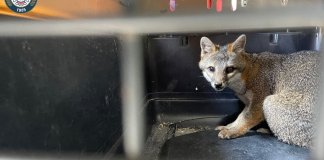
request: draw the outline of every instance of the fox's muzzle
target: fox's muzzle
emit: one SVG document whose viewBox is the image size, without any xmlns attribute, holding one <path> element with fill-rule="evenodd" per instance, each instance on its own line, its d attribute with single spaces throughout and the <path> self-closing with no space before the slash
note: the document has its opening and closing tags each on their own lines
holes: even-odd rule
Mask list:
<svg viewBox="0 0 324 160">
<path fill-rule="evenodd" d="M 216 83 L 212 85 L 215 90 L 217 91 L 221 91 L 225 88 L 225 84 L 224 86 L 223 83 L 216 84 Z"/>
</svg>

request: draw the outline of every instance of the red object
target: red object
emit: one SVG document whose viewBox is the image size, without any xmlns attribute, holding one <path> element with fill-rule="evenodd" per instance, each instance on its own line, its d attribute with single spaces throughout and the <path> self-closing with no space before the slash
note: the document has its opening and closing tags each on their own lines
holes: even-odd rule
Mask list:
<svg viewBox="0 0 324 160">
<path fill-rule="evenodd" d="M 212 7 L 212 0 L 207 0 L 207 9 L 211 9 Z"/>
<path fill-rule="evenodd" d="M 221 12 L 222 10 L 222 0 L 216 0 L 216 10 L 217 12 Z"/>
</svg>

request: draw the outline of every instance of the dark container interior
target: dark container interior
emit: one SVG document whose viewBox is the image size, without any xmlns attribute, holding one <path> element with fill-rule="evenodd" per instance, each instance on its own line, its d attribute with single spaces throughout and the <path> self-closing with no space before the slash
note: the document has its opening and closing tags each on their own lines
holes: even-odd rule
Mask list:
<svg viewBox="0 0 324 160">
<path fill-rule="evenodd" d="M 0 151 L 6 153 L 39 153 L 48 152 L 52 154 L 75 153 L 85 154 L 90 153 L 106 153 L 121 135 L 121 117 L 119 55 L 118 39 L 113 37 L 16 37 L 12 38 L 0 38 L 0 129 Z"/>
<path fill-rule="evenodd" d="M 147 103 L 146 107 L 148 119 L 147 125 L 148 130 L 148 137 L 144 151 L 144 158 L 149 159 L 236 159 L 284 159 L 309 159 L 309 150 L 280 142 L 273 135 L 260 133 L 253 131 L 242 137 L 230 140 L 220 140 L 217 136 L 218 132 L 213 129 L 218 125 L 223 125 L 234 121 L 244 106 L 229 88 L 221 92 L 215 92 L 203 76 L 198 66 L 200 55 L 200 48 L 199 41 L 202 36 L 207 36 L 214 42 L 223 45 L 234 41 L 239 35 L 244 33 L 247 37 L 246 50 L 249 53 L 257 53 L 268 51 L 280 54 L 289 54 L 297 51 L 306 50 L 319 50 L 320 34 L 318 28 L 290 28 L 292 29 L 274 30 L 269 30 L 249 32 L 232 32 L 200 34 L 187 34 L 153 35 L 148 37 L 147 44 L 147 51 L 145 55 L 146 61 Z M 267 127 L 266 122 L 254 128 Z"/>
<path fill-rule="evenodd" d="M 114 37 L 26 37 L 0 38 L 0 131 L 0 151 L 9 153 L 28 152 L 48 152 L 52 154 L 75 153 L 81 155 L 91 154 L 100 156 L 104 158 L 124 158 L 122 143 L 121 105 L 120 88 L 120 53 L 121 48 L 119 40 Z M 247 35 L 246 51 L 252 53 L 267 51 L 283 54 L 287 54 L 301 50 L 319 50 L 320 36 L 320 29 L 313 27 L 307 28 L 296 28 L 245 32 L 169 34 L 151 35 L 143 37 L 144 45 L 146 92 L 146 102 L 143 108 L 146 114 L 146 141 L 143 153 L 144 159 L 280 159 L 284 157 L 290 159 L 305 159 L 310 155 L 308 150 L 280 142 L 271 135 L 258 133 L 251 131 L 248 135 L 232 140 L 219 140 L 214 129 L 218 124 L 226 124 L 234 120 L 244 106 L 229 88 L 222 92 L 215 92 L 203 77 L 198 67 L 200 52 L 199 40 L 203 36 L 207 36 L 219 44 L 225 44 L 233 41 L 242 33 Z"/>
</svg>

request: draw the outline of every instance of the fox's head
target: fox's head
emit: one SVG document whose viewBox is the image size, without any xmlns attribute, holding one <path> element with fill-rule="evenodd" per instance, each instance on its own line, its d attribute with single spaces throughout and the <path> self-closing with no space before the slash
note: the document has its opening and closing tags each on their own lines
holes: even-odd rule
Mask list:
<svg viewBox="0 0 324 160">
<path fill-rule="evenodd" d="M 199 66 L 202 71 L 203 75 L 211 84 L 211 85 L 215 90 L 220 91 L 224 89 L 227 86 L 240 80 L 241 80 L 241 74 L 245 65 L 243 60 L 242 62 L 242 55 L 241 53 L 245 52 L 244 49 L 246 41 L 246 35 L 241 35 L 232 43 L 228 44 L 224 46 L 220 46 L 215 44 L 209 39 L 206 37 L 202 37 L 200 41 L 201 51 L 201 59 L 199 63 Z"/>
</svg>

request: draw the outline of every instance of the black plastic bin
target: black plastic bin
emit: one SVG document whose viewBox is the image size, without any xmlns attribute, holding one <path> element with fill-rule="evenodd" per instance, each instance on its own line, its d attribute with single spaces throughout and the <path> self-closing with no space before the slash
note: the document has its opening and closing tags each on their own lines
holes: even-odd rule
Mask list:
<svg viewBox="0 0 324 160">
<path fill-rule="evenodd" d="M 218 131 L 213 130 L 217 125 L 226 124 L 233 121 L 243 108 L 243 104 L 235 96 L 232 91 L 228 89 L 221 92 L 214 91 L 210 85 L 204 78 L 198 66 L 200 55 L 200 50 L 199 41 L 202 36 L 206 36 L 210 38 L 215 42 L 223 45 L 227 43 L 232 42 L 242 33 L 239 32 L 231 33 L 184 34 L 178 35 L 155 35 L 148 37 L 146 54 L 147 88 L 148 102 L 146 106 L 148 120 L 147 125 L 149 129 L 148 137 L 144 151 L 144 155 L 145 159 L 165 159 L 169 160 L 178 159 L 252 159 L 309 159 L 310 153 L 307 149 L 286 144 L 279 141 L 272 135 L 259 133 L 253 131 L 242 137 L 230 140 L 221 140 L 217 138 Z M 319 50 L 320 37 L 319 32 L 316 28 L 300 28 L 298 29 L 273 30 L 252 32 L 244 32 L 247 36 L 246 52 L 251 53 L 257 53 L 265 51 L 269 51 L 281 54 L 287 54 L 302 50 Z M 267 127 L 265 123 L 253 128 L 263 127 Z"/>
<path fill-rule="evenodd" d="M 122 142 L 120 67 L 120 53 L 121 47 L 119 39 L 115 37 L 97 36 L 90 37 L 80 36 L 73 37 L 31 37 L 0 38 L 0 152 L 13 154 L 26 153 L 47 153 L 59 157 L 68 154 L 75 154 L 81 156 L 90 155 L 96 158 L 103 158 L 114 159 L 125 158 Z M 309 159 L 309 151 L 303 148 L 289 145 L 281 142 L 271 135 L 258 133 L 252 131 L 243 137 L 231 140 L 221 140 L 217 138 L 217 131 L 213 131 L 217 125 L 232 122 L 243 108 L 242 104 L 229 88 L 222 92 L 215 92 L 204 79 L 198 67 L 200 55 L 199 39 L 203 36 L 208 36 L 214 41 L 223 44 L 233 41 L 242 33 L 225 32 L 223 33 L 200 33 L 147 35 L 143 37 L 144 49 L 146 100 L 143 110 L 146 114 L 146 141 L 143 152 L 143 159 L 283 159 Z M 297 28 L 269 30 L 253 32 L 244 32 L 247 36 L 246 51 L 253 53 L 269 51 L 286 54 L 301 50 L 319 50 L 320 31 L 313 26 L 308 28 Z"/>
</svg>

